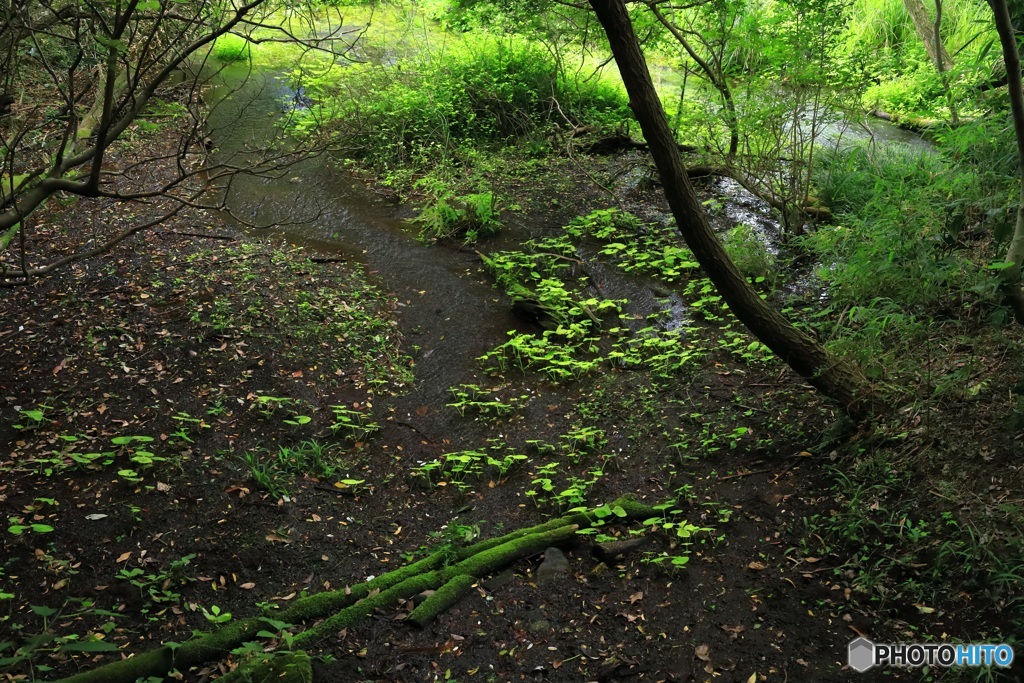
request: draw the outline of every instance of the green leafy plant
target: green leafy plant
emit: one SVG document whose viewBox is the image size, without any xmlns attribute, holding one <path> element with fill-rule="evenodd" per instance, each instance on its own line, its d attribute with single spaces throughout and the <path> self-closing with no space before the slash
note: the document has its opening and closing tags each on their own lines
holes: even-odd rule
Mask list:
<svg viewBox="0 0 1024 683">
<path fill-rule="evenodd" d="M 230 622 L 232 619 L 232 613 L 222 611 L 220 607 L 216 605 L 212 605 L 209 609 L 202 607 L 201 609 L 204 616 L 210 623 L 218 625 L 224 624 Z"/>
<path fill-rule="evenodd" d="M 334 434 L 351 442 L 358 442 L 363 441 L 380 429 L 380 425 L 374 421 L 368 413 L 340 405 L 332 405 L 331 409 L 334 419 L 330 427 Z"/>
<path fill-rule="evenodd" d="M 243 36 L 228 33 L 217 38 L 213 45 L 212 52 L 215 57 L 222 62 L 229 63 L 240 61 L 251 61 L 253 44 Z"/>
<path fill-rule="evenodd" d="M 12 425 L 14 429 L 23 430 L 34 430 L 39 428 L 43 423 L 47 411 L 52 410 L 52 406 L 41 404 L 36 409 L 23 409 L 19 408 L 18 412 L 22 419 L 22 422 Z"/>
<path fill-rule="evenodd" d="M 422 210 L 416 221 L 421 225 L 420 238 L 426 241 L 438 241 L 462 236 L 467 243 L 475 242 L 480 238 L 497 234 L 502 227 L 498 219 L 499 211 L 493 193 L 488 191 L 459 196 L 443 195 Z"/>
</svg>

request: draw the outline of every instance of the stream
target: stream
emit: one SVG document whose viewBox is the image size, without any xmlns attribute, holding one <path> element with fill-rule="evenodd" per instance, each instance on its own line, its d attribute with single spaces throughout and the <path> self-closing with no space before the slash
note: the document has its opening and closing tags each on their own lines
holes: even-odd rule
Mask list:
<svg viewBox="0 0 1024 683">
<path fill-rule="evenodd" d="M 415 386 L 396 403 L 400 419 L 410 419 L 417 406 L 432 406 L 427 416 L 417 415 L 416 421 L 425 434 L 453 434 L 469 429 L 471 421 L 454 421 L 442 407 L 450 398 L 449 387 L 474 381 L 475 359 L 506 340 L 508 330 L 525 328 L 513 315 L 508 302 L 481 272 L 477 256 L 469 251 L 422 244 L 409 224 L 410 210 L 383 202 L 367 188 L 322 157 L 303 160 L 274 178 L 241 174 L 232 180 L 226 200 L 230 215 L 241 218 L 240 228 L 253 237 L 276 235 L 299 247 L 360 263 L 399 301 L 398 322 L 409 347 L 416 346 Z M 277 122 L 292 108 L 304 106 L 301 97 L 272 72 L 252 72 L 245 64 L 223 68 L 217 81 L 232 85 L 213 88 L 209 135 L 215 146 L 215 161 L 243 164 L 253 152 L 282 134 Z M 668 310 L 666 327 L 681 326 L 687 319 L 682 298 L 645 278 L 627 275 L 600 260 L 583 245 L 581 255 L 605 298 L 629 300 L 627 312 L 641 319 L 652 313 Z M 742 222 L 753 227 L 770 248 L 779 226 L 766 204 L 729 179 L 715 179 L 709 189 L 721 204 L 713 219 L 720 231 Z M 927 144 L 918 137 L 880 121 L 870 123 L 871 133 L 881 143 Z M 522 240 L 533 236 L 527 217 L 512 217 L 509 231 Z M 504 234 L 486 244 L 488 251 L 516 248 L 518 243 Z M 868 131 L 852 127 L 843 135 L 848 139 L 868 137 Z M 275 227 L 251 227 L 248 223 Z"/>
<path fill-rule="evenodd" d="M 424 246 L 408 223 L 409 210 L 383 203 L 368 188 L 320 158 L 311 158 L 289 167 L 281 178 L 269 178 L 241 175 L 233 181 L 226 200 L 231 214 L 259 224 L 284 223 L 284 227 L 268 229 L 240 226 L 250 236 L 281 235 L 291 244 L 363 264 L 369 273 L 399 301 L 398 322 L 409 346 L 417 346 L 414 387 L 402 400 L 402 406 L 442 406 L 450 397 L 449 386 L 473 380 L 474 359 L 503 341 L 516 323 L 509 308 L 489 282 L 479 277 L 477 256 L 453 249 Z M 281 132 L 274 127 L 294 93 L 270 74 L 250 73 L 245 66 L 226 69 L 222 78 L 233 84 L 230 96 L 216 105 L 209 134 L 217 148 L 216 161 L 236 163 Z M 428 424 L 423 431 L 437 434 L 438 424 Z M 434 409 L 430 415 L 444 414 Z"/>
</svg>

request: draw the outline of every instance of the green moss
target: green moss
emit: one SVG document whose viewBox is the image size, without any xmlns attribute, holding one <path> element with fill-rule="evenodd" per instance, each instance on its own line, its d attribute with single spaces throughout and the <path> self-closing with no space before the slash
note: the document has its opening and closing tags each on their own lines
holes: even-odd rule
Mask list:
<svg viewBox="0 0 1024 683">
<path fill-rule="evenodd" d="M 422 628 L 450 608 L 462 598 L 472 587 L 477 582 L 477 578 L 467 574 L 463 574 L 453 578 L 446 583 L 414 609 L 407 620 Z"/>
</svg>

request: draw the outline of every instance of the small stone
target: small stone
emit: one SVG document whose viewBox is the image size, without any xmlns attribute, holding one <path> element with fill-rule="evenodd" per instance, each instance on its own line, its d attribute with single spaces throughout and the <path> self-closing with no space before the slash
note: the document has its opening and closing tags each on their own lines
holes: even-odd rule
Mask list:
<svg viewBox="0 0 1024 683">
<path fill-rule="evenodd" d="M 513 571 L 509 569 L 489 579 L 482 584 L 487 591 L 492 592 L 506 585 L 512 581 L 515 575 Z"/>
<path fill-rule="evenodd" d="M 542 584 L 568 574 L 570 569 L 568 560 L 565 555 L 560 549 L 553 547 L 549 547 L 545 552 L 543 561 L 536 571 L 536 583 Z"/>
<path fill-rule="evenodd" d="M 536 636 L 539 636 L 547 634 L 551 632 L 552 628 L 550 621 L 546 619 L 538 619 L 540 620 L 531 621 L 528 626 L 530 633 Z"/>
</svg>

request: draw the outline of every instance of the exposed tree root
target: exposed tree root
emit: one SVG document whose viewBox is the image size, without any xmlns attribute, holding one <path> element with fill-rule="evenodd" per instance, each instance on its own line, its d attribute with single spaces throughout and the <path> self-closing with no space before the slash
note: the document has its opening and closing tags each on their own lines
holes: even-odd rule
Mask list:
<svg viewBox="0 0 1024 683">
<path fill-rule="evenodd" d="M 412 622 L 423 626 L 453 605 L 479 579 L 494 573 L 519 560 L 541 552 L 550 546 L 563 545 L 575 536 L 577 529 L 591 526 L 595 520 L 588 513 L 580 512 L 453 551 L 449 549 L 436 552 L 416 562 L 363 583 L 340 590 L 316 594 L 298 600 L 286 609 L 272 614 L 275 620 L 293 624 L 319 622 L 295 635 L 290 641 L 295 648 L 314 644 L 353 624 L 377 609 L 390 606 L 428 590 L 437 591 L 413 612 Z M 246 642 L 255 640 L 258 631 L 266 629 L 266 623 L 258 616 L 230 624 L 181 644 L 159 648 L 62 679 L 56 683 L 132 683 L 140 678 L 164 676 L 173 669 L 181 671 L 223 657 Z M 308 660 L 297 654 L 292 659 L 273 660 L 236 675 L 237 680 L 267 680 L 271 674 L 288 669 L 287 680 L 305 681 Z M 627 513 L 620 521 L 640 519 L 658 515 L 654 509 L 628 495 L 612 503 Z"/>
</svg>

